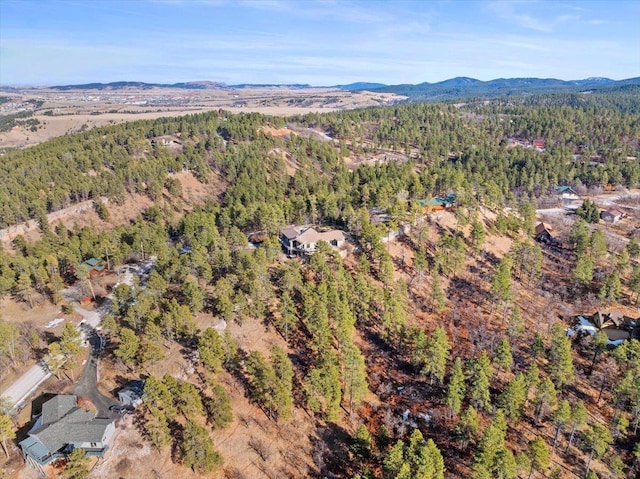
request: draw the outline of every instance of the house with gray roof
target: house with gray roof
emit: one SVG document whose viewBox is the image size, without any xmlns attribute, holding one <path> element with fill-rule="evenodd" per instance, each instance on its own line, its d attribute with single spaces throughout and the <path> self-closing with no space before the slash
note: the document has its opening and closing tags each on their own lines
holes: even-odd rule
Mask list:
<svg viewBox="0 0 640 479">
<path fill-rule="evenodd" d="M 114 420 L 107 418 L 98 418 L 91 412 L 77 406 L 77 395 L 58 395 L 45 402 L 42 406 L 42 412 L 29 432 L 28 437 L 19 443 L 25 458 L 26 462 L 40 470 L 45 466 L 58 459 L 66 457 L 73 449 L 82 448 L 88 456 L 94 456 L 103 457 L 115 432 L 115 425 Z"/>
<path fill-rule="evenodd" d="M 122 405 L 129 407 L 136 407 L 143 402 L 144 384 L 144 380 L 136 380 L 130 382 L 123 388 L 118 392 L 118 397 Z"/>
</svg>

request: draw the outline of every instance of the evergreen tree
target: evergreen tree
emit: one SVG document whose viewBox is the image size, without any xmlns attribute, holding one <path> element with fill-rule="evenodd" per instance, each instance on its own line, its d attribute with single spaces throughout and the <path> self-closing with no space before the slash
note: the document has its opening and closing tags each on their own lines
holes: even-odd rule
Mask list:
<svg viewBox="0 0 640 479">
<path fill-rule="evenodd" d="M 441 279 L 438 265 L 434 269 L 432 276 L 431 291 L 431 297 L 433 310 L 439 313 L 443 312 L 446 307 L 446 298 L 442 289 L 441 283 Z"/>
<path fill-rule="evenodd" d="M 499 300 L 506 303 L 512 299 L 513 294 L 511 284 L 511 278 L 512 260 L 509 255 L 505 255 L 499 262 L 496 267 L 492 281 L 491 291 L 495 299 Z"/>
<path fill-rule="evenodd" d="M 223 341 L 218 331 L 213 328 L 207 328 L 202 334 L 198 340 L 198 351 L 200 360 L 206 369 L 211 372 L 218 372 L 221 370 L 223 359 L 225 354 Z"/>
<path fill-rule="evenodd" d="M 292 364 L 286 353 L 278 346 L 271 347 L 271 365 L 273 369 L 276 381 L 272 386 L 273 388 L 274 405 L 279 419 L 286 420 L 290 419 L 292 414 L 293 400 L 292 390 L 294 373 Z"/>
<path fill-rule="evenodd" d="M 536 409 L 535 418 L 536 424 L 539 424 L 540 419 L 544 416 L 546 410 L 554 405 L 557 399 L 557 393 L 554 384 L 550 379 L 545 377 L 540 383 L 539 387 L 537 389 L 535 400 Z"/>
<path fill-rule="evenodd" d="M 572 226 L 569 237 L 569 241 L 573 246 L 577 255 L 579 256 L 584 256 L 589 246 L 590 237 L 589 234 L 589 228 L 586 222 L 582 219 L 578 219 Z"/>
<path fill-rule="evenodd" d="M 585 442 L 589 453 L 589 457 L 586 466 L 586 474 L 588 475 L 590 471 L 591 463 L 594 458 L 599 459 L 604 456 L 609 447 L 613 442 L 609 429 L 598 423 L 594 423 L 585 433 Z"/>
<path fill-rule="evenodd" d="M 213 442 L 206 429 L 198 424 L 188 420 L 185 425 L 183 435 L 179 445 L 184 465 L 192 469 L 197 473 L 202 474 L 206 474 L 212 471 L 213 469 L 222 464 L 223 460 L 222 456 L 215 450 Z"/>
<path fill-rule="evenodd" d="M 233 412 L 229 396 L 223 386 L 214 380 L 213 382 L 209 384 L 211 389 L 211 396 L 204 399 L 204 403 L 207 417 L 207 422 L 215 429 L 222 429 L 229 425 L 233 420 Z"/>
<path fill-rule="evenodd" d="M 603 230 L 599 229 L 595 229 L 591 234 L 590 243 L 591 256 L 593 257 L 595 262 L 598 263 L 605 258 L 608 252 L 608 248 L 605 236 Z"/>
<path fill-rule="evenodd" d="M 360 461 L 368 459 L 371 455 L 372 451 L 371 449 L 372 445 L 372 437 L 368 430 L 364 424 L 363 424 L 358 427 L 355 433 L 350 448 L 353 453 Z"/>
<path fill-rule="evenodd" d="M 79 448 L 74 448 L 67 458 L 66 464 L 62 474 L 67 479 L 86 479 L 89 475 L 89 464 L 90 460 L 83 449 Z"/>
<path fill-rule="evenodd" d="M 471 225 L 471 231 L 470 233 L 471 243 L 476 253 L 480 251 L 484 244 L 486 236 L 486 232 L 484 227 L 481 221 L 476 217 L 475 217 Z"/>
<path fill-rule="evenodd" d="M 548 468 L 550 464 L 550 456 L 548 447 L 544 440 L 538 436 L 529 443 L 528 453 L 531 463 L 531 467 L 529 475 L 529 479 L 535 470 L 543 474 Z"/>
<path fill-rule="evenodd" d="M 479 435 L 480 429 L 480 421 L 478 413 L 473 406 L 469 406 L 462 414 L 456 428 L 456 433 L 464 443 L 475 442 Z"/>
<path fill-rule="evenodd" d="M 570 422 L 571 416 L 571 407 L 570 403 L 566 400 L 563 399 L 558 402 L 558 406 L 552 415 L 553 422 L 555 426 L 555 430 L 553 446 L 553 450 L 555 450 L 561 432 L 565 425 Z"/>
<path fill-rule="evenodd" d="M 61 350 L 66 359 L 72 359 L 80 353 L 82 349 L 81 337 L 80 333 L 74 324 L 66 322 L 63 327 L 61 332 L 60 343 Z"/>
<path fill-rule="evenodd" d="M 531 345 L 531 353 L 534 358 L 540 357 L 544 357 L 545 349 L 544 340 L 542 336 L 539 332 L 536 332 L 533 341 Z"/>
<path fill-rule="evenodd" d="M 470 385 L 468 390 L 471 401 L 477 409 L 483 409 L 487 411 L 491 410 L 490 384 L 493 373 L 490 360 L 486 351 L 482 351 L 479 356 L 473 361 L 470 369 L 468 375 L 470 381 Z"/>
<path fill-rule="evenodd" d="M 480 441 L 472 468 L 472 478 L 498 477 L 506 479 L 514 479 L 517 475 L 515 460 L 513 453 L 506 448 L 506 437 L 507 425 L 502 410 L 498 410 L 494 419 L 490 426 L 486 429 Z"/>
<path fill-rule="evenodd" d="M 343 360 L 343 386 L 344 396 L 349 406 L 349 412 L 352 412 L 354 407 L 358 407 L 362 399 L 368 391 L 366 367 L 364 358 L 358 347 L 352 344 L 348 344 L 344 349 Z"/>
<path fill-rule="evenodd" d="M 144 429 L 147 437 L 152 446 L 154 446 L 159 452 L 165 449 L 171 442 L 171 432 L 169 428 L 166 416 L 159 410 L 154 412 L 154 414 L 150 414 L 146 417 L 146 421 L 144 425 Z"/>
<path fill-rule="evenodd" d="M 132 367 L 135 363 L 138 354 L 140 343 L 140 339 L 133 330 L 124 327 L 119 330 L 119 346 L 114 352 L 115 356 L 122 360 L 126 366 Z"/>
<path fill-rule="evenodd" d="M 461 360 L 458 356 L 454 362 L 452 373 L 450 377 L 445 400 L 445 403 L 447 407 L 451 418 L 455 417 L 460 412 L 466 389 L 465 379 Z"/>
<path fill-rule="evenodd" d="M 573 442 L 575 435 L 576 431 L 583 429 L 587 422 L 587 409 L 582 401 L 578 401 L 573 407 L 571 411 L 571 415 L 569 423 L 571 427 L 570 435 L 566 450 L 570 448 Z"/>
<path fill-rule="evenodd" d="M 0 316 L 0 356 L 4 356 L 9 358 L 12 364 L 16 364 L 16 361 L 21 351 L 20 332 L 18 326 L 14 323 L 3 320 Z"/>
<path fill-rule="evenodd" d="M 47 356 L 45 358 L 45 362 L 50 372 L 60 379 L 59 374 L 65 363 L 65 358 L 63 354 L 59 342 L 54 342 L 49 345 L 48 352 Z"/>
<path fill-rule="evenodd" d="M 499 405 L 504 411 L 505 415 L 517 421 L 520 417 L 525 403 L 527 391 L 526 380 L 525 376 L 522 374 L 518 374 L 515 378 L 508 383 L 504 389 L 499 399 Z"/>
<path fill-rule="evenodd" d="M 571 349 L 571 340 L 566 336 L 562 323 L 555 323 L 552 327 L 552 338 L 549 353 L 549 371 L 556 387 L 560 389 L 565 385 L 571 383 L 574 379 L 573 359 Z"/>
<path fill-rule="evenodd" d="M 494 362 L 503 370 L 510 370 L 513 363 L 510 344 L 507 338 L 503 337 L 500 342 L 497 349 L 496 354 L 494 358 Z"/>
<path fill-rule="evenodd" d="M 0 412 L 0 443 L 7 458 L 9 457 L 9 452 L 7 446 L 7 440 L 13 440 L 15 437 L 15 432 L 13 424 L 9 415 L 3 412 Z"/>
<path fill-rule="evenodd" d="M 600 218 L 600 212 L 598 208 L 595 203 L 588 198 L 584 200 L 582 205 L 576 210 L 576 214 L 582 218 L 589 223 L 598 223 Z"/>
<path fill-rule="evenodd" d="M 426 375 L 430 376 L 432 385 L 435 379 L 438 383 L 442 383 L 446 370 L 446 362 L 448 358 L 451 347 L 449 343 L 447 335 L 445 331 L 442 327 L 438 326 L 434 331 L 427 342 L 426 355 L 428 359 L 425 363 L 421 372 Z"/>
<path fill-rule="evenodd" d="M 593 280 L 594 259 L 584 253 L 579 253 L 578 257 L 573 273 L 573 279 L 578 283 L 583 285 L 587 285 Z"/>
<path fill-rule="evenodd" d="M 599 291 L 598 296 L 601 300 L 606 300 L 612 302 L 616 302 L 619 298 L 622 292 L 622 284 L 620 278 L 619 272 L 615 270 L 608 275 L 604 278 Z"/>
</svg>

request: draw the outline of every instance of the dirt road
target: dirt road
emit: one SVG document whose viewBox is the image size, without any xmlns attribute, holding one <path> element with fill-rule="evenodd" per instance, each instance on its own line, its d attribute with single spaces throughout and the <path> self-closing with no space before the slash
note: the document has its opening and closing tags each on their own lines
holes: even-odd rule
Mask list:
<svg viewBox="0 0 640 479">
<path fill-rule="evenodd" d="M 0 397 L 5 398 L 14 409 L 19 409 L 30 395 L 46 380 L 52 375 L 45 364 L 39 363 L 31 367 L 31 368 L 5 391 L 0 393 Z"/>
</svg>

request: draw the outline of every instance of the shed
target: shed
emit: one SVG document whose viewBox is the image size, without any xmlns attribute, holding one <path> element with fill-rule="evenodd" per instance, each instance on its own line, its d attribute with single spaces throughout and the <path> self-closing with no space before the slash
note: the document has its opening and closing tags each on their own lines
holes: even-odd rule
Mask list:
<svg viewBox="0 0 640 479">
<path fill-rule="evenodd" d="M 144 391 L 144 380 L 136 380 L 130 382 L 123 388 L 118 392 L 118 397 L 123 406 L 136 407 L 143 402 L 142 398 Z"/>
</svg>

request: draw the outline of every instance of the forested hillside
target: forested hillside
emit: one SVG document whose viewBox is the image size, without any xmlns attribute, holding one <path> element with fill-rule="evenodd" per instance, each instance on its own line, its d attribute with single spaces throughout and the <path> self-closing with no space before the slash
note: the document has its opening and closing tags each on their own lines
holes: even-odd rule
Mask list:
<svg viewBox="0 0 640 479">
<path fill-rule="evenodd" d="M 73 281 L 92 286 L 76 266 L 91 257 L 107 261 L 112 269 L 151 255 L 158 259 L 145 284 L 119 285 L 102 327 L 109 340 L 105 361 L 126 378 L 148 377 L 137 426 L 157 452 L 204 476 L 255 477 L 225 460 L 226 441 L 242 424 L 233 393 L 249 399 L 273 429 L 273 445 L 255 441 L 246 446 L 264 477 L 431 478 L 634 477 L 640 470 L 640 341 L 630 339 L 614 349 L 600 333 L 581 342 L 567 337 L 567 311 L 619 305 L 633 311 L 640 291 L 640 246 L 635 240 L 616 247 L 583 221 L 574 221 L 561 249 L 533 241 L 537 201 L 558 185 L 636 188 L 640 180 L 640 120 L 636 99 L 622 94 L 605 98 L 563 96 L 467 103 L 463 105 L 417 104 L 287 118 L 219 112 L 123 124 L 62 137 L 28 149 L 8 152 L 0 163 L 0 227 L 36 218 L 43 237 L 32 244 L 19 237 L 0 256 L 0 293 L 28 305 L 46 301 L 64 305 L 61 289 Z M 47 223 L 46 213 L 92 198 L 101 217 L 109 222 L 109 212 L 101 197 L 118 204 L 135 192 L 158 202 L 129 224 L 113 224 L 102 231 Z M 282 254 L 277 235 L 288 225 L 326 225 L 346 231 L 352 240 L 352 252 L 342 256 L 323 242 L 312 256 L 289 258 Z M 0 363 L 6 371 L 30 357 L 51 357 L 61 340 L 0 319 Z M 224 191 L 201 206 L 177 207 L 184 194 L 170 173 L 189 170 L 202 182 L 221 181 Z M 160 374 L 171 349 L 195 360 L 195 373 L 182 379 Z M 433 215 L 419 201 L 454 192 L 458 208 Z M 260 350 L 242 331 L 261 325 L 274 339 Z M 281 446 L 287 435 L 309 429 L 297 452 Z M 204 314 L 229 324 L 224 334 L 196 319 Z"/>
</svg>

